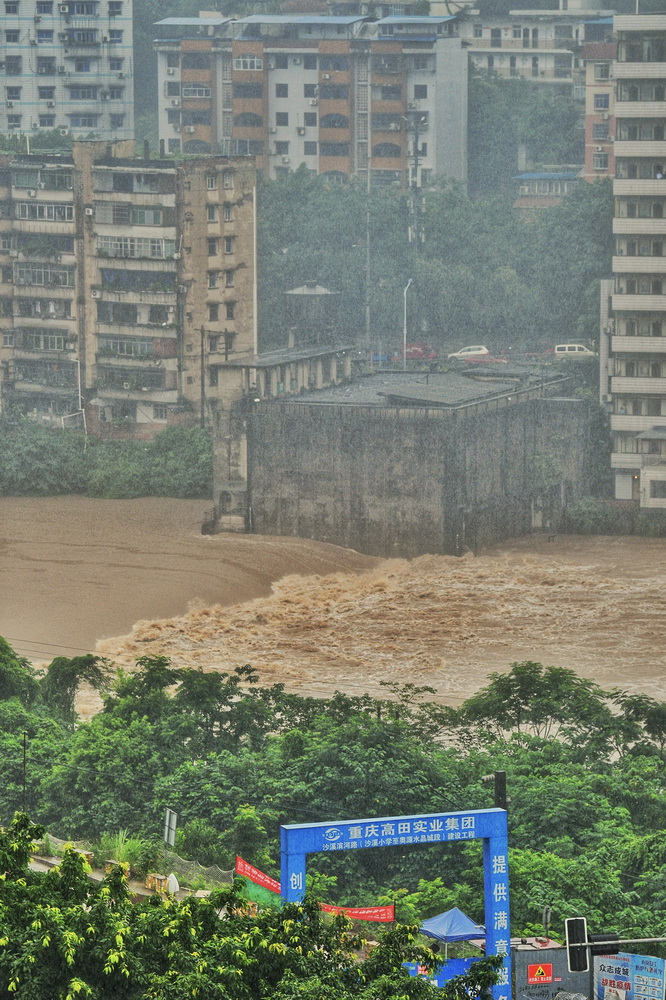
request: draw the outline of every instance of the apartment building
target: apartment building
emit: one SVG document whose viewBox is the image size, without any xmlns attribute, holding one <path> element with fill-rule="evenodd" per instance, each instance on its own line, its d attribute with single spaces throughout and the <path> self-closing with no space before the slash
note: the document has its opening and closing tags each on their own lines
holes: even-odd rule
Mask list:
<svg viewBox="0 0 666 1000">
<path fill-rule="evenodd" d="M 130 143 L 76 142 L 71 156 L 40 155 L 5 156 L 0 167 L 0 347 L 2 403 L 55 424 L 75 423 L 85 415 L 89 431 L 106 436 L 151 436 L 173 422 L 207 422 L 241 393 L 240 378 L 223 367 L 236 356 L 257 352 L 254 295 L 255 170 L 251 158 L 200 157 L 181 162 L 133 158 Z"/>
<path fill-rule="evenodd" d="M 166 152 L 203 152 L 217 149 L 229 154 L 247 153 L 256 157 L 257 167 L 272 179 L 300 167 L 338 180 L 355 174 L 373 184 L 406 184 L 416 174 L 419 183 L 435 174 L 466 182 L 467 60 L 453 16 L 431 17 L 392 15 L 373 22 L 360 15 L 308 16 L 255 14 L 233 21 L 213 15 L 194 18 L 167 18 L 157 24 L 161 37 L 154 42 L 158 57 L 159 135 Z"/>
<path fill-rule="evenodd" d="M 482 17 L 477 14 L 461 20 L 460 33 L 468 48 L 470 60 L 477 72 L 487 72 L 502 78 L 522 78 L 583 100 L 585 92 L 584 64 L 581 55 L 581 47 L 585 41 L 602 41 L 611 34 L 613 10 L 603 10 L 594 0 L 559 0 L 559 9 L 537 10 L 514 10 L 505 16 Z"/>
<path fill-rule="evenodd" d="M 601 397 L 611 407 L 612 455 L 616 499 L 637 499 L 643 507 L 666 507 L 666 27 L 666 15 L 616 15 L 617 58 L 612 67 L 616 90 L 615 115 L 616 119 L 614 196 L 615 202 L 613 228 L 617 241 L 613 265 L 614 281 L 609 310 L 604 319 L 601 358 Z"/>
<path fill-rule="evenodd" d="M 618 48 L 614 42 L 595 42 L 586 44 L 583 48 L 583 59 L 585 67 L 585 146 L 583 178 L 588 181 L 593 181 L 603 177 L 614 176 L 615 168 L 614 142 L 615 136 L 615 94 L 612 68 Z"/>
<path fill-rule="evenodd" d="M 93 135 L 106 139 L 133 138 L 133 73 L 132 0 L 2 0 L 3 15 L 0 30 L 0 131 L 12 134 L 33 134 L 57 128 L 76 137 Z"/>
</svg>

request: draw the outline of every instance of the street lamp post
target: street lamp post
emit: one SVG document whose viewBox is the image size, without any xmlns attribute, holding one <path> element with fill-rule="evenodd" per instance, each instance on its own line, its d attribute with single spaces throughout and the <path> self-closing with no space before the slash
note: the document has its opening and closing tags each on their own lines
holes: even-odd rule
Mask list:
<svg viewBox="0 0 666 1000">
<path fill-rule="evenodd" d="M 411 277 L 404 289 L 403 296 L 404 303 L 403 314 L 403 371 L 406 371 L 407 337 L 407 293 L 412 283 L 413 279 Z"/>
</svg>

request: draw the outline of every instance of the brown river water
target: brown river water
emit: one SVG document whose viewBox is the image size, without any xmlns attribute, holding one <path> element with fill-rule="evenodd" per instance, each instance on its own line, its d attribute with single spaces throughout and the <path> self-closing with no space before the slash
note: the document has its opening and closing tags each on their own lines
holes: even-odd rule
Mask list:
<svg viewBox="0 0 666 1000">
<path fill-rule="evenodd" d="M 166 499 L 110 500 L 59 498 L 0 498 L 0 634 L 37 665 L 57 656 L 95 650 L 124 667 L 143 654 L 167 654 L 175 664 L 226 670 L 250 662 L 259 672 L 262 683 L 282 682 L 291 690 L 312 694 L 380 692 L 383 680 L 434 686 L 437 700 L 456 705 L 484 684 L 490 671 L 507 669 L 512 661 L 528 659 L 569 667 L 607 687 L 620 687 L 666 700 L 666 655 L 664 605 L 666 540 L 613 537 L 533 536 L 504 543 L 474 557 L 425 556 L 412 560 L 380 560 L 331 545 L 301 539 L 234 535 L 202 536 L 199 531 L 204 502 Z M 95 708 L 95 698 L 86 694 L 79 708 L 86 714 Z"/>
</svg>

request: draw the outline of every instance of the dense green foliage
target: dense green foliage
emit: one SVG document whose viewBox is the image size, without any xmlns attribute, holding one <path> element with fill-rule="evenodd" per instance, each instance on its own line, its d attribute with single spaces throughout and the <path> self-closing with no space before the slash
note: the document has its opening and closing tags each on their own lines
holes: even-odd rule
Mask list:
<svg viewBox="0 0 666 1000">
<path fill-rule="evenodd" d="M 102 441 L 68 430 L 53 429 L 21 416 L 11 414 L 0 417 L 0 495 L 52 495 L 74 493 L 111 498 L 129 498 L 142 496 L 209 497 L 212 491 L 212 445 L 208 433 L 198 428 L 171 427 L 160 433 L 151 442 L 128 440 Z"/>
<path fill-rule="evenodd" d="M 100 884 L 89 880 L 82 855 L 70 848 L 59 865 L 45 873 L 31 872 L 26 865 L 31 844 L 44 830 L 19 813 L 8 828 L 0 832 L 0 917 L 0 996 L 5 1000 L 73 1000 L 78 997 L 94 1000 L 264 1000 L 433 1000 L 440 992 L 424 978 L 411 978 L 401 962 L 414 960 L 431 968 L 438 964 L 430 949 L 418 945 L 416 927 L 397 926 L 384 933 L 380 942 L 361 962 L 362 940 L 344 917 L 325 918 L 315 898 L 252 915 L 243 906 L 239 881 L 230 888 L 216 890 L 209 898 L 158 899 L 133 904 L 123 869 L 118 865 Z M 448 985 L 444 1000 L 466 1000 L 469 995 L 489 1000 L 498 960 L 491 956 Z"/>
<path fill-rule="evenodd" d="M 178 849 L 182 855 L 230 870 L 237 852 L 272 875 L 279 875 L 279 824 L 491 806 L 493 792 L 481 778 L 497 769 L 506 770 L 510 799 L 509 815 L 513 934 L 538 930 L 544 904 L 553 907 L 552 928 L 560 934 L 566 916 L 586 914 L 593 930 L 618 930 L 629 936 L 659 935 L 666 878 L 666 705 L 644 696 L 605 691 L 569 670 L 524 661 L 491 678 L 487 687 L 455 710 L 425 700 L 431 689 L 389 687 L 386 700 L 337 694 L 329 700 L 288 695 L 279 684 L 265 689 L 249 666 L 229 674 L 173 669 L 166 658 L 145 658 L 106 689 L 105 665 L 99 662 L 97 681 L 104 691 L 104 709 L 89 722 L 72 726 L 68 709 L 77 677 L 91 678 L 92 663 L 58 659 L 41 680 L 5 644 L 0 706 L 0 743 L 5 779 L 0 790 L 0 816 L 7 818 L 25 801 L 22 785 L 23 732 L 27 733 L 26 810 L 56 837 L 96 840 L 121 828 L 147 859 L 159 834 L 166 805 L 179 813 Z M 363 905 L 396 901 L 399 919 L 414 923 L 456 904 L 476 920 L 484 919 L 480 845 L 464 843 L 389 849 L 312 857 L 309 868 L 322 875 L 329 902 Z M 19 669 L 26 675 L 24 685 L 15 680 Z"/>
<path fill-rule="evenodd" d="M 594 341 L 598 335 L 598 280 L 610 273 L 612 205 L 610 183 L 581 184 L 561 205 L 525 218 L 513 208 L 510 196 L 470 200 L 458 186 L 436 185 L 422 192 L 420 222 L 423 241 L 416 245 L 407 239 L 410 216 L 409 196 L 397 190 L 371 190 L 369 195 L 357 184 L 338 186 L 299 171 L 261 186 L 259 222 L 260 323 L 263 346 L 283 346 L 287 330 L 299 321 L 285 292 L 313 279 L 339 294 L 317 323 L 319 335 L 328 324 L 343 341 L 356 343 L 365 327 L 366 235 L 369 231 L 370 261 L 368 280 L 371 344 L 382 351 L 401 344 L 404 289 L 410 276 L 413 280 L 408 299 L 408 327 L 410 339 L 427 339 L 442 354 L 450 344 L 485 343 L 492 350 L 539 351 L 555 343 L 581 339 Z"/>
</svg>

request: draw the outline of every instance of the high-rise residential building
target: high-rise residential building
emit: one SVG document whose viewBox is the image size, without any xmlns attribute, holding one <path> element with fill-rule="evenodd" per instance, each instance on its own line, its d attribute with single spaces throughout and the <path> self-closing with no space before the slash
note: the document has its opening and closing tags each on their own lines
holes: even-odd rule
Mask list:
<svg viewBox="0 0 666 1000">
<path fill-rule="evenodd" d="M 602 41 L 611 34 L 612 27 L 611 20 L 613 11 L 601 9 L 600 0 L 559 0 L 559 8 L 542 10 L 513 10 L 507 15 L 484 16 L 473 14 L 461 20 L 460 34 L 469 48 L 470 60 L 477 72 L 484 72 L 503 78 L 522 78 L 583 101 L 585 92 L 584 64 L 581 55 L 581 47 L 585 41 Z"/>
<path fill-rule="evenodd" d="M 585 180 L 590 181 L 614 175 L 615 167 L 614 145 L 615 135 L 615 86 L 612 69 L 618 48 L 614 42 L 593 42 L 585 45 L 583 49 L 583 58 L 585 66 L 585 147 L 584 166 L 582 175 Z"/>
<path fill-rule="evenodd" d="M 150 436 L 172 423 L 214 421 L 242 391 L 240 374 L 230 366 L 236 357 L 256 354 L 255 295 L 255 168 L 251 158 L 196 157 L 182 162 L 133 158 L 133 143 L 75 142 L 72 155 L 20 155 L 3 157 L 0 166 L 0 346 L 2 404 L 58 425 L 78 422 L 85 412 L 88 429 L 103 436 Z"/>
<path fill-rule="evenodd" d="M 617 41 L 617 58 L 612 67 L 616 90 L 615 114 L 616 120 L 613 230 L 617 239 L 613 261 L 614 283 L 609 309 L 602 320 L 601 385 L 602 399 L 611 406 L 612 460 L 616 499 L 637 499 L 643 507 L 666 507 L 666 14 L 615 16 L 614 25 Z"/>
<path fill-rule="evenodd" d="M 133 138 L 133 71 L 132 0 L 3 0 L 0 33 L 0 131 L 12 134 L 34 134 L 56 128 L 75 137 L 94 135 L 104 139 Z"/>
<path fill-rule="evenodd" d="M 372 22 L 363 16 L 285 15 L 256 14 L 233 21 L 214 15 L 191 18 L 168 18 L 158 23 L 159 136 L 166 152 L 205 152 L 218 149 L 227 154 L 254 154 L 259 169 L 272 179 L 300 167 L 335 179 L 355 175 L 375 184 L 405 184 L 417 175 L 418 183 L 434 174 L 466 182 L 467 56 L 457 32 L 457 17 L 391 16 Z"/>
</svg>

